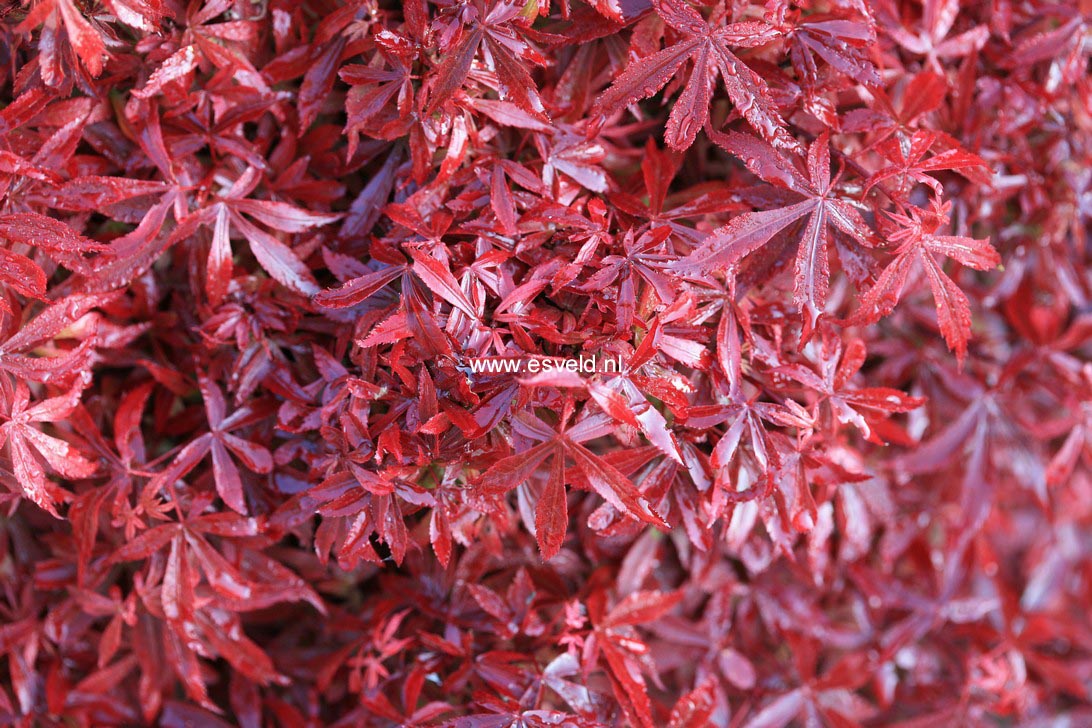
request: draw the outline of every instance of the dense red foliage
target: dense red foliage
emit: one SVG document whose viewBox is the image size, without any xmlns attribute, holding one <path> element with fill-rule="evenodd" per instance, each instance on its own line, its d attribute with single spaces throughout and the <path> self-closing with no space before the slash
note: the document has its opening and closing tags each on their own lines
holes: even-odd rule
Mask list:
<svg viewBox="0 0 1092 728">
<path fill-rule="evenodd" d="M 21 725 L 314 726 L 856 726 L 1092 725 L 1092 278 L 1088 233 L 1092 210 L 1092 6 L 1085 0 L 767 1 L 587 0 L 9 0 L 0 14 L 0 723 Z M 470 366 L 475 357 L 621 357 L 621 373 L 483 373 Z"/>
</svg>

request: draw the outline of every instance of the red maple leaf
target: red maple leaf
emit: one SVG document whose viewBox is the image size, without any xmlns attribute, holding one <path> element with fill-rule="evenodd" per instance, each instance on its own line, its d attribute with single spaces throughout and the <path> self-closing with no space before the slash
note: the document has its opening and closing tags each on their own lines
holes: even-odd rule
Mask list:
<svg viewBox="0 0 1092 728">
<path fill-rule="evenodd" d="M 865 245 L 872 245 L 873 233 L 855 207 L 836 192 L 838 177 L 831 178 L 829 133 L 824 131 L 808 149 L 806 177 L 792 161 L 758 139 L 736 133 L 715 137 L 725 148 L 741 157 L 755 174 L 803 199 L 776 209 L 744 213 L 711 234 L 701 247 L 676 263 L 674 269 L 687 275 L 729 270 L 746 256 L 765 245 L 776 235 L 798 221 L 808 218 L 798 241 L 794 279 L 794 301 L 807 315 L 806 321 L 811 328 L 824 309 L 829 285 L 830 271 L 827 251 L 832 231 L 837 231 Z"/>
<path fill-rule="evenodd" d="M 59 422 L 70 416 L 79 403 L 82 387 L 78 386 L 62 395 L 31 404 L 29 389 L 24 381 L 16 380 L 13 388 L 10 379 L 3 376 L 0 380 L 0 398 L 7 412 L 2 415 L 6 420 L 0 427 L 0 445 L 7 444 L 16 481 L 29 499 L 56 517 L 60 517 L 56 509 L 56 503 L 69 497 L 66 492 L 47 479 L 42 463 L 46 463 L 55 472 L 67 479 L 87 478 L 96 471 L 98 465 L 87 458 L 68 442 L 39 430 L 32 424 Z"/>
<path fill-rule="evenodd" d="M 939 327 L 948 345 L 962 362 L 966 354 L 971 325 L 971 313 L 967 296 L 943 270 L 937 256 L 943 255 L 976 270 L 988 270 L 999 265 L 1001 260 L 996 250 L 990 246 L 989 239 L 976 239 L 960 236 L 936 235 L 937 230 L 947 221 L 951 203 L 939 204 L 935 200 L 931 209 L 911 208 L 908 216 L 897 214 L 888 215 L 902 227 L 890 236 L 891 241 L 898 244 L 895 257 L 883 271 L 872 288 L 862 296 L 860 308 L 848 321 L 852 323 L 875 321 L 891 312 L 901 299 L 905 285 L 917 262 L 926 276 L 936 304 Z"/>
<path fill-rule="evenodd" d="M 724 24 L 719 11 L 708 21 L 682 0 L 659 0 L 653 5 L 665 22 L 682 36 L 682 40 L 658 52 L 633 62 L 596 101 L 591 113 L 604 118 L 635 102 L 654 95 L 673 78 L 688 60 L 694 65 L 684 89 L 675 103 L 668 119 L 665 141 L 673 149 L 684 150 L 692 144 L 698 132 L 707 122 L 714 84 L 719 75 L 737 111 L 767 140 L 780 147 L 793 149 L 798 146 L 773 103 L 766 82 L 733 52 L 732 48 L 751 48 L 765 45 L 782 35 L 777 29 L 763 22 L 751 21 Z"/>
<path fill-rule="evenodd" d="M 198 382 L 204 401 L 210 431 L 192 440 L 178 452 L 171 464 L 153 478 L 147 487 L 152 491 L 171 485 L 191 471 L 211 452 L 216 489 L 226 504 L 236 512 L 245 514 L 247 510 L 240 473 L 229 452 L 241 460 L 250 471 L 267 474 L 272 468 L 272 457 L 265 447 L 235 435 L 231 431 L 250 424 L 254 419 L 255 412 L 250 407 L 241 407 L 228 416 L 222 390 L 203 373 L 198 373 Z"/>
<path fill-rule="evenodd" d="M 525 483 L 549 461 L 546 482 L 535 506 L 536 537 L 544 559 L 552 558 L 560 549 L 569 522 L 564 484 L 573 482 L 568 474 L 574 469 L 585 478 L 588 485 L 618 510 L 628 514 L 640 521 L 664 528 L 668 527 L 626 476 L 580 443 L 602 436 L 611 430 L 612 420 L 606 415 L 591 415 L 568 426 L 572 406 L 570 401 L 556 430 L 541 419 L 525 414 L 516 415 L 516 433 L 539 444 L 500 460 L 487 470 L 479 483 L 484 494 L 494 496 L 501 495 Z M 567 465 L 567 458 L 573 462 L 573 466 Z"/>
</svg>

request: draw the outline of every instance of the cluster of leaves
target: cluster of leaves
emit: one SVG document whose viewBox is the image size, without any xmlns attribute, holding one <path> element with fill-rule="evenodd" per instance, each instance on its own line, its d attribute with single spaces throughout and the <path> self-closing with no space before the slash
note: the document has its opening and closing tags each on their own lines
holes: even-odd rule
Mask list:
<svg viewBox="0 0 1092 728">
<path fill-rule="evenodd" d="M 1092 213 L 1092 17 L 1087 3 L 876 0 L 693 2 L 686 0 L 19 0 L 0 11 L 0 716 L 5 724 L 602 726 L 979 725 L 991 720 L 1088 722 L 1092 672 L 1092 279 L 1088 232 Z M 619 357 L 623 371 L 599 374 L 478 372 L 475 358 Z"/>
</svg>

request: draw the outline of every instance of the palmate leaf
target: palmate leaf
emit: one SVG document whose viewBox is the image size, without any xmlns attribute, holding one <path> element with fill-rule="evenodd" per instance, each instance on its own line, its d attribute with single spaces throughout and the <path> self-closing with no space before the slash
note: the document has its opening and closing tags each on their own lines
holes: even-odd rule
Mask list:
<svg viewBox="0 0 1092 728">
<path fill-rule="evenodd" d="M 6 441 L 16 481 L 30 500 L 55 517 L 60 518 L 56 505 L 71 497 L 68 493 L 47 479 L 43 463 L 65 479 L 79 479 L 88 477 L 96 471 L 98 464 L 89 459 L 67 441 L 45 433 L 33 426 L 34 423 L 55 423 L 67 419 L 78 405 L 84 382 L 77 384 L 65 394 L 30 404 L 30 392 L 25 382 L 18 380 L 13 389 L 8 389 L 6 378 L 0 396 L 9 403 L 10 413 L 5 413 L 7 421 L 0 425 L 0 446 Z"/>
<path fill-rule="evenodd" d="M 826 16 L 815 14 L 797 23 L 792 30 L 793 44 L 791 54 L 794 65 L 803 75 L 813 82 L 819 81 L 816 71 L 819 65 L 816 56 L 823 59 L 829 66 L 861 83 L 876 86 L 880 84 L 881 79 L 874 65 L 868 57 L 867 49 L 875 39 L 875 33 L 868 23 L 834 16 Z"/>
<path fill-rule="evenodd" d="M 77 59 L 91 77 L 99 77 L 104 69 L 104 59 L 107 55 L 106 46 L 103 35 L 82 13 L 78 4 L 72 0 L 44 0 L 33 7 L 16 29 L 19 33 L 27 33 L 43 25 L 41 32 L 50 39 L 42 50 L 43 62 L 42 76 L 47 85 L 54 86 L 63 83 L 63 70 L 67 48 L 57 47 L 57 40 L 62 37 L 66 39 Z M 58 37 L 58 31 L 62 31 L 63 35 Z"/>
<path fill-rule="evenodd" d="M 651 702 L 642 672 L 651 669 L 655 680 L 659 679 L 650 660 L 641 658 L 649 651 L 634 628 L 657 621 L 679 604 L 684 596 L 682 592 L 637 591 L 628 595 L 608 611 L 606 594 L 600 590 L 588 597 L 588 610 L 595 625 L 593 640 L 583 654 L 585 672 L 589 670 L 592 662 L 600 658 L 602 667 L 606 672 L 615 695 L 630 725 L 651 728 L 654 724 Z"/>
<path fill-rule="evenodd" d="M 881 420 L 892 414 L 908 412 L 922 405 L 925 400 L 907 395 L 890 387 L 871 387 L 861 388 L 850 386 L 850 380 L 860 369 L 866 358 L 865 345 L 860 339 L 851 339 L 845 347 L 839 338 L 827 336 L 822 339 L 817 358 L 818 373 L 800 363 L 787 364 L 775 370 L 796 380 L 821 396 L 817 403 L 827 402 L 834 417 L 843 424 L 852 424 L 868 439 L 881 445 L 883 441 L 874 430 L 875 420 Z"/>
<path fill-rule="evenodd" d="M 962 149 L 953 140 L 935 132 L 919 130 L 910 135 L 891 137 L 875 145 L 876 149 L 889 164 L 872 175 L 868 184 L 868 188 L 888 180 L 894 180 L 894 185 L 901 195 L 907 194 L 916 183 L 928 184 L 939 196 L 943 194 L 942 184 L 929 173 L 951 170 L 981 184 L 990 184 L 990 178 L 985 161 L 976 155 Z"/>
<path fill-rule="evenodd" d="M 933 209 L 910 208 L 910 216 L 891 215 L 904 227 L 891 238 L 899 244 L 895 257 L 882 272 L 873 286 L 862 296 L 860 306 L 846 323 L 855 324 L 875 321 L 890 313 L 898 303 L 915 264 L 919 264 L 928 281 L 936 306 L 939 328 L 946 342 L 961 364 L 966 355 L 971 325 L 971 313 L 967 296 L 944 272 L 936 256 L 946 256 L 966 266 L 979 270 L 988 270 L 998 266 L 1002 259 L 987 239 L 974 239 L 969 237 L 936 235 L 937 228 L 947 222 L 950 203 L 943 205 L 935 203 Z"/>
<path fill-rule="evenodd" d="M 257 171 L 252 168 L 242 174 L 220 200 L 183 218 L 170 237 L 171 242 L 187 238 L 200 227 L 212 227 L 212 243 L 206 265 L 206 291 L 212 303 L 219 303 L 226 294 L 232 277 L 233 265 L 230 237 L 231 229 L 249 242 L 251 251 L 261 267 L 275 280 L 292 290 L 308 296 L 319 293 L 319 289 L 311 272 L 291 247 L 247 218 L 252 218 L 275 230 L 287 233 L 297 233 L 323 226 L 340 219 L 338 214 L 316 213 L 279 201 L 250 199 L 246 197 L 258 184 Z"/>
<path fill-rule="evenodd" d="M 545 120 L 545 109 L 535 84 L 526 66 L 528 62 L 543 65 L 544 61 L 532 45 L 513 28 L 521 18 L 521 7 L 515 4 L 479 0 L 472 3 L 478 17 L 470 28 L 460 28 L 461 40 L 452 48 L 446 48 L 439 58 L 426 112 L 431 114 L 452 100 L 470 73 L 476 53 L 481 49 L 487 65 L 496 75 L 496 87 L 501 97 L 541 119 Z"/>
<path fill-rule="evenodd" d="M 478 483 L 485 494 L 500 495 L 522 485 L 536 473 L 550 459 L 550 468 L 545 488 L 536 506 L 536 534 L 544 560 L 556 555 L 563 541 L 568 520 L 564 486 L 569 480 L 572 469 L 585 479 L 588 485 L 614 507 L 640 521 L 666 528 L 666 524 L 628 478 L 608 462 L 581 445 L 582 441 L 601 435 L 610 420 L 606 415 L 596 415 L 567 429 L 563 421 L 556 432 L 541 420 L 525 415 L 520 419 L 527 433 L 543 441 L 526 450 L 499 460 L 486 471 Z M 566 457 L 574 461 L 571 469 L 566 461 Z"/>
<path fill-rule="evenodd" d="M 781 32 L 767 24 L 755 21 L 719 25 L 712 25 L 682 0 L 658 0 L 654 6 L 665 22 L 685 37 L 678 43 L 632 63 L 594 103 L 592 114 L 606 117 L 637 101 L 655 95 L 675 76 L 688 60 L 694 65 L 688 80 L 669 116 L 665 138 L 667 145 L 676 150 L 684 150 L 692 144 L 698 132 L 707 122 L 712 91 L 718 75 L 736 109 L 760 135 L 778 147 L 793 149 L 799 147 L 773 103 L 767 83 L 732 52 L 732 48 L 760 47 L 778 38 Z"/>
<path fill-rule="evenodd" d="M 269 473 L 273 466 L 272 456 L 265 447 L 243 439 L 230 431 L 245 424 L 252 411 L 244 406 L 225 418 L 226 405 L 222 391 L 202 373 L 198 374 L 198 383 L 204 401 L 209 432 L 192 440 L 177 453 L 169 465 L 154 476 L 148 487 L 152 492 L 169 487 L 193 470 L 210 452 L 216 491 L 228 506 L 237 513 L 246 514 L 247 508 L 241 477 L 232 455 L 239 459 L 251 472 Z"/>
<path fill-rule="evenodd" d="M 798 240 L 794 277 L 794 301 L 804 311 L 809 329 L 813 328 L 825 305 L 829 284 L 830 273 L 827 249 L 834 231 L 854 239 L 862 245 L 872 246 L 874 234 L 857 210 L 847 200 L 839 198 L 834 188 L 838 178 L 831 179 L 829 134 L 825 131 L 809 147 L 806 163 L 808 173 L 805 177 L 791 161 L 764 142 L 736 133 L 713 136 L 716 141 L 741 159 L 758 176 L 803 198 L 800 202 L 776 209 L 744 213 L 713 232 L 699 248 L 672 266 L 675 271 L 685 275 L 700 275 L 731 270 L 745 257 L 768 243 L 777 235 L 807 216 L 807 220 Z"/>
</svg>

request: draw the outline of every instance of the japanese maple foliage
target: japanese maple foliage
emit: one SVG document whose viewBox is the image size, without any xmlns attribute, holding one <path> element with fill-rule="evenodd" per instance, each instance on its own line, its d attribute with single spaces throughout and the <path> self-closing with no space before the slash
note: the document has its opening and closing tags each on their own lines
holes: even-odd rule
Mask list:
<svg viewBox="0 0 1092 728">
<path fill-rule="evenodd" d="M 683 727 L 1092 725 L 1092 149 L 1092 5 L 1084 1 L 745 0 L 13 0 L 0 13 L 0 723 L 27 726 L 674 726 Z M 585 358 L 622 362 L 604 373 L 482 371 L 475 361 Z"/>
</svg>

